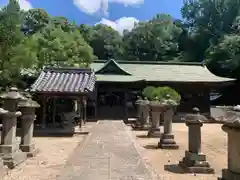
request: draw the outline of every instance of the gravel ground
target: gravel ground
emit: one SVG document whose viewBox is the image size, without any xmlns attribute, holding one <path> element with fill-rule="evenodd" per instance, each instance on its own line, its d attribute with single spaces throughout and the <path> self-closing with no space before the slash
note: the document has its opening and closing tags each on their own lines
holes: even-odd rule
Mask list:
<svg viewBox="0 0 240 180">
<path fill-rule="evenodd" d="M 207 155 L 207 159 L 210 164 L 215 170 L 216 173 L 213 175 L 208 175 L 196 174 L 198 175 L 190 174 L 180 174 L 169 172 L 164 170 L 164 165 L 176 164 L 183 158 L 185 151 L 188 147 L 188 130 L 184 123 L 174 123 L 173 128 L 176 142 L 180 146 L 179 150 L 169 150 L 153 149 L 152 146 L 156 146 L 159 139 L 155 138 L 144 138 L 140 136 L 145 134 L 146 136 L 147 132 L 141 131 L 132 131 L 132 133 L 136 138 L 136 140 L 139 145 L 139 150 L 147 164 L 148 164 L 161 176 L 163 180 L 215 180 L 219 177 L 221 177 L 221 172 L 222 168 L 227 168 L 227 134 L 221 130 L 221 125 L 217 124 L 204 124 L 202 128 L 202 152 Z"/>
<path fill-rule="evenodd" d="M 36 147 L 40 150 L 36 157 L 30 158 L 23 163 L 16 167 L 12 170 L 9 170 L 7 175 L 2 180 L 56 180 L 64 166 L 69 156 L 74 150 L 77 145 L 84 139 L 84 135 L 77 135 L 73 137 L 38 137 L 34 138 L 34 142 Z"/>
<path fill-rule="evenodd" d="M 176 164 L 181 160 L 184 155 L 185 150 L 188 148 L 188 130 L 184 123 L 175 123 L 173 126 L 173 130 L 175 135 L 175 139 L 181 149 L 177 150 L 169 150 L 153 149 L 152 145 L 156 146 L 159 140 L 156 138 L 148 138 L 136 137 L 140 135 L 146 135 L 147 131 L 129 131 L 131 135 L 136 141 L 136 147 L 145 161 L 148 167 L 153 169 L 153 171 L 157 172 L 163 180 L 215 180 L 221 176 L 221 169 L 227 167 L 227 134 L 221 130 L 221 125 L 217 124 L 204 124 L 202 128 L 202 151 L 207 155 L 207 159 L 216 172 L 214 175 L 186 174 L 180 174 L 169 172 L 164 170 L 164 165 Z M 12 170 L 9 170 L 8 174 L 2 180 L 56 180 L 62 171 L 65 164 L 69 157 L 73 152 L 78 144 L 83 141 L 84 137 L 83 135 L 77 135 L 73 137 L 62 137 L 34 138 L 35 145 L 40 151 L 36 157 L 27 159 L 26 161 Z"/>
</svg>

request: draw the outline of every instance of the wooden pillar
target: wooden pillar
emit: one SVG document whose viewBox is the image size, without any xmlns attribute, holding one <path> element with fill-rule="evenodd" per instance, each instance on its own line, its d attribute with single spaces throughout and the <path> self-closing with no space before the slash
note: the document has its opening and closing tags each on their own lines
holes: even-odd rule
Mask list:
<svg viewBox="0 0 240 180">
<path fill-rule="evenodd" d="M 46 128 L 47 123 L 46 122 L 46 114 L 47 110 L 46 112 L 47 104 L 46 105 L 47 101 L 47 98 L 44 96 L 43 95 L 41 99 L 42 103 L 42 110 L 41 114 L 42 112 L 41 117 L 41 126 L 42 128 Z"/>
<path fill-rule="evenodd" d="M 85 125 L 87 118 L 87 97 L 85 96 L 84 95 L 82 100 L 83 104 L 83 121 Z"/>
<path fill-rule="evenodd" d="M 99 86 L 95 85 L 95 105 L 94 103 L 95 107 L 95 113 L 94 111 L 95 115 L 94 113 L 95 119 L 98 115 L 98 87 Z"/>
<path fill-rule="evenodd" d="M 78 98 L 76 102 L 76 106 L 77 106 L 76 112 L 78 120 L 79 126 L 81 129 L 82 125 L 82 119 L 81 115 L 82 117 L 81 104 L 81 98 Z"/>
<path fill-rule="evenodd" d="M 52 122 L 54 127 L 56 127 L 56 99 L 54 96 L 52 99 Z"/>
<path fill-rule="evenodd" d="M 128 109 L 127 102 L 128 96 L 128 92 L 129 91 L 125 90 L 124 95 L 124 122 L 127 123 L 128 121 Z"/>
<path fill-rule="evenodd" d="M 208 88 L 206 94 L 207 110 L 208 116 L 211 116 L 211 112 L 210 114 L 211 110 L 211 106 L 210 93 L 210 88 Z"/>
</svg>

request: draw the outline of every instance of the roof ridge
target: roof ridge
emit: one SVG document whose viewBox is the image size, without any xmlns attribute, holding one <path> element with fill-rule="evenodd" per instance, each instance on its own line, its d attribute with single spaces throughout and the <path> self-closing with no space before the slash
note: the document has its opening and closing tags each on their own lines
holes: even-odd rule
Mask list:
<svg viewBox="0 0 240 180">
<path fill-rule="evenodd" d="M 120 64 L 113 59 L 111 59 L 109 60 L 104 62 L 104 64 L 101 68 L 94 72 L 97 74 L 103 70 L 105 68 L 111 63 L 114 63 L 115 67 L 116 65 L 117 67 L 118 68 L 127 75 L 131 75 L 131 73 L 130 73 L 120 66 Z"/>
<path fill-rule="evenodd" d="M 203 66 L 205 65 L 201 62 L 178 62 L 162 61 L 135 61 L 119 60 L 114 60 L 116 63 L 121 64 L 142 64 L 157 65 L 190 65 L 199 66 Z M 110 60 L 96 60 L 92 63 L 105 63 L 109 61 Z"/>
<path fill-rule="evenodd" d="M 49 71 L 54 72 L 65 73 L 63 72 L 72 73 L 90 73 L 95 72 L 90 68 L 84 68 L 68 67 L 46 67 L 42 70 L 45 72 L 49 72 Z"/>
</svg>

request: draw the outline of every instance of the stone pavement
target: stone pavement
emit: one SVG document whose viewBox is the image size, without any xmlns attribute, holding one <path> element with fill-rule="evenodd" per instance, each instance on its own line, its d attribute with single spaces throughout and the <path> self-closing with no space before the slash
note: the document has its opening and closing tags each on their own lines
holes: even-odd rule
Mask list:
<svg viewBox="0 0 240 180">
<path fill-rule="evenodd" d="M 149 169 L 144 163 L 136 148 L 135 143 L 128 130 L 125 124 L 121 121 L 99 121 L 99 123 L 93 126 L 91 130 L 90 129 L 91 134 L 87 138 L 84 144 L 80 144 L 75 150 L 73 154 L 70 156 L 68 161 L 58 180 L 159 180 L 158 176 Z"/>
</svg>

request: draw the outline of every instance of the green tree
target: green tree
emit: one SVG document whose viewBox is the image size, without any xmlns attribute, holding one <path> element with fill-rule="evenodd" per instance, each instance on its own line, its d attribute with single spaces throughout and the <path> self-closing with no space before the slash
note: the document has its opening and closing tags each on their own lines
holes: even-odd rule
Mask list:
<svg viewBox="0 0 240 180">
<path fill-rule="evenodd" d="M 8 5 L 1 9 L 0 12 L 0 78 L 1 84 L 2 86 L 6 86 L 14 82 L 14 78 L 18 77 L 21 70 L 27 64 L 26 61 L 21 61 L 17 58 L 15 58 L 16 47 L 17 47 L 23 42 L 24 38 L 24 36 L 22 32 L 21 33 L 20 25 L 22 21 L 22 13 L 20 9 L 20 7 L 17 1 L 15 0 L 10 0 Z"/>
<path fill-rule="evenodd" d="M 119 33 L 110 27 L 105 25 L 99 24 L 95 26 L 94 26 L 91 32 L 88 28 L 88 32 L 90 35 L 88 39 L 87 37 L 87 40 L 93 49 L 95 55 L 100 59 L 110 59 L 112 58 L 117 59 L 121 59 L 123 52 L 123 46 L 122 38 Z M 85 38 L 86 36 L 86 31 L 87 33 L 86 27 L 85 29 Z M 82 27 L 82 32 L 84 28 L 84 27 Z"/>
<path fill-rule="evenodd" d="M 223 37 L 219 44 L 209 49 L 208 62 L 208 66 L 211 71 L 216 74 L 222 76 L 230 77 L 240 79 L 240 34 L 233 34 L 231 35 L 227 35 Z"/>
<path fill-rule="evenodd" d="M 81 24 L 78 28 L 83 37 L 88 44 L 89 44 L 92 38 L 93 34 L 93 27 L 89 26 L 85 24 Z"/>
<path fill-rule="evenodd" d="M 45 27 L 47 26 L 50 21 L 50 17 L 47 12 L 42 9 L 34 8 L 36 9 L 30 9 L 25 15 L 24 21 L 23 22 L 22 29 L 25 33 L 29 34 L 33 34 L 41 30 Z"/>
<path fill-rule="evenodd" d="M 206 52 L 210 47 L 218 44 L 219 40 L 221 40 L 224 35 L 231 33 L 234 31 L 233 25 L 236 19 L 240 12 L 240 0 L 187 0 L 184 4 L 182 11 L 182 15 L 186 24 L 188 27 L 189 36 L 187 48 L 188 57 L 190 61 L 203 61 L 206 56 Z"/>
<path fill-rule="evenodd" d="M 33 38 L 36 38 L 38 42 L 38 55 L 37 53 L 38 60 L 38 64 L 37 66 L 40 70 L 44 65 L 61 67 L 66 66 L 70 66 L 87 67 L 91 62 L 94 58 L 92 48 L 86 43 L 77 29 L 71 32 L 66 32 L 60 27 L 56 28 L 54 25 L 50 24 L 41 32 L 35 34 Z"/>
<path fill-rule="evenodd" d="M 61 28 L 62 30 L 66 32 L 70 32 L 74 31 L 77 27 L 74 23 L 70 23 L 67 18 L 59 16 L 55 16 L 51 18 L 51 23 L 53 23 L 57 28 Z"/>
<path fill-rule="evenodd" d="M 175 59 L 179 56 L 179 49 L 178 40 L 181 33 L 182 29 L 175 25 L 172 17 L 168 15 L 163 14 L 159 14 L 149 21 L 137 24 L 133 30 L 129 32 L 124 32 L 123 40 L 125 44 L 125 56 L 132 60 L 149 61 L 167 61 Z"/>
</svg>

